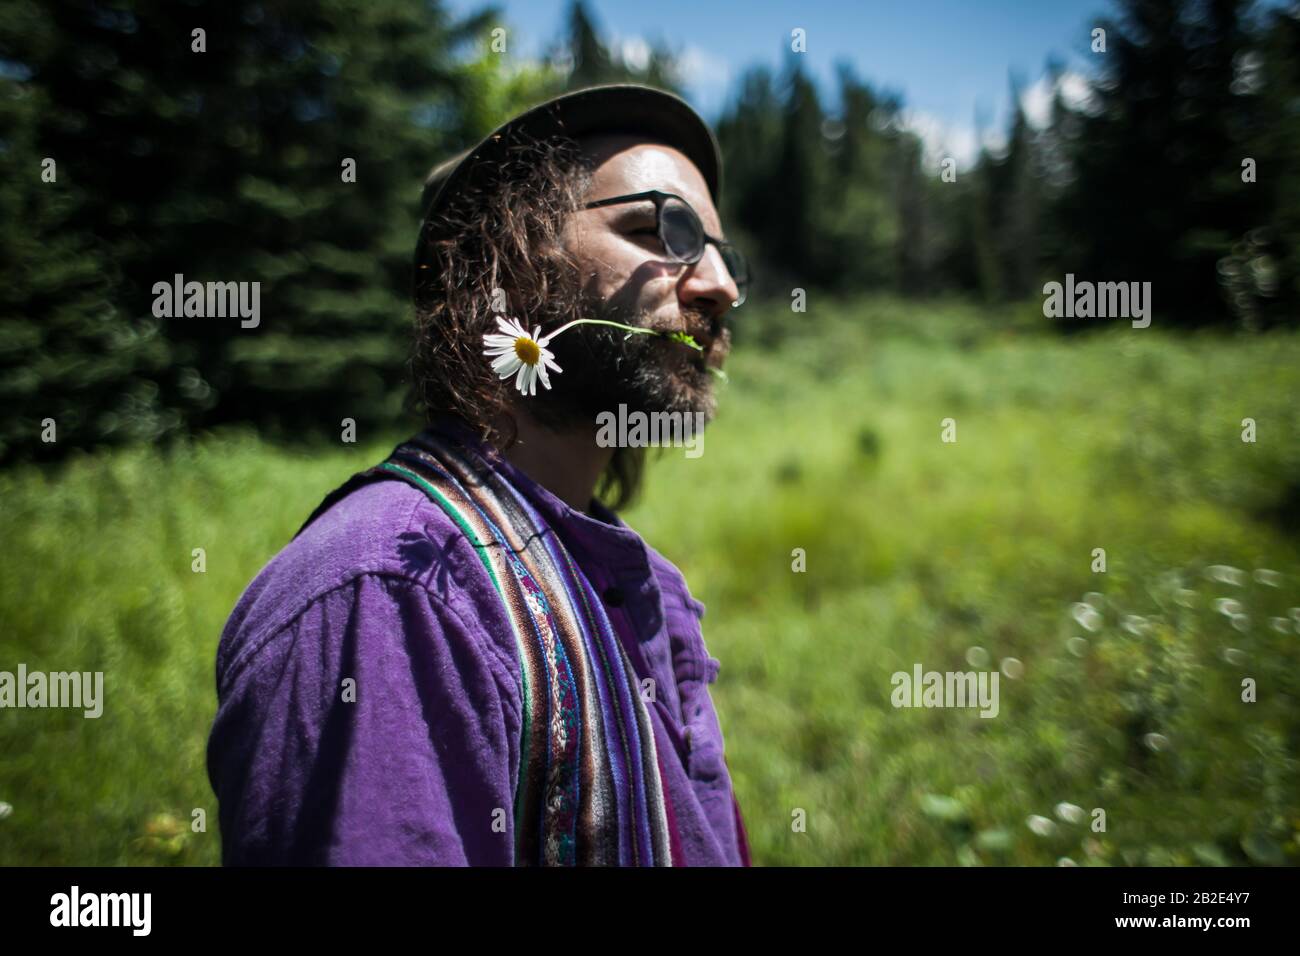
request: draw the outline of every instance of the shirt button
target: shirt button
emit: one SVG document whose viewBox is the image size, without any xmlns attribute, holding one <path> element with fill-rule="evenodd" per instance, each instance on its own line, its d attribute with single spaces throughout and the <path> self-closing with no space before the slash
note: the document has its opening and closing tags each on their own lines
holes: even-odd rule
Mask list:
<svg viewBox="0 0 1300 956">
<path fill-rule="evenodd" d="M 618 586 L 611 586 L 604 591 L 604 598 L 607 604 L 613 607 L 621 607 L 625 600 L 623 591 Z"/>
</svg>

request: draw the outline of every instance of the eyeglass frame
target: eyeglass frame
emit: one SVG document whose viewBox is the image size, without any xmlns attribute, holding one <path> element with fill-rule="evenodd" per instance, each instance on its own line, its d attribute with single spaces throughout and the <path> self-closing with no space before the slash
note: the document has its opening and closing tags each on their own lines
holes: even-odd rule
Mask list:
<svg viewBox="0 0 1300 956">
<path fill-rule="evenodd" d="M 589 209 L 649 199 L 655 203 L 656 229 L 665 252 L 671 257 L 671 261 L 686 265 L 694 265 L 702 259 L 707 246 L 710 242 L 716 246 L 721 254 L 724 248 L 732 250 L 745 266 L 746 276 L 743 289 L 740 279 L 733 274 L 723 255 L 722 260 L 731 278 L 737 285 L 738 297 L 732 307 L 737 307 L 746 301 L 750 282 L 748 260 L 736 245 L 723 238 L 710 235 L 704 227 L 703 221 L 688 201 L 682 196 L 657 190 L 649 190 L 643 192 L 607 198 L 586 203 L 583 208 Z M 676 199 L 686 207 L 699 224 L 700 232 L 703 238 L 699 255 L 691 260 L 681 259 L 672 253 L 663 234 L 663 205 L 669 199 Z"/>
</svg>

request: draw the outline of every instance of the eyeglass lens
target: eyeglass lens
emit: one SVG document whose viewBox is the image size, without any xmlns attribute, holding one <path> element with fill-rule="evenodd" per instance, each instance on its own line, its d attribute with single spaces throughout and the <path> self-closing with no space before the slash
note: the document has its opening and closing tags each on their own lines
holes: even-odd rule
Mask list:
<svg viewBox="0 0 1300 956">
<path fill-rule="evenodd" d="M 688 262 L 697 261 L 703 253 L 704 239 L 704 229 L 696 213 L 684 202 L 671 198 L 664 201 L 661 215 L 663 239 L 668 252 L 674 256 Z M 734 247 L 723 245 L 720 250 L 724 262 L 737 286 L 743 300 L 748 279 L 748 270 L 744 259 Z"/>
<path fill-rule="evenodd" d="M 703 240 L 703 230 L 699 219 L 687 205 L 669 198 L 664 203 L 662 211 L 662 222 L 663 238 L 669 252 L 676 257 L 688 260 L 702 254 Z"/>
</svg>

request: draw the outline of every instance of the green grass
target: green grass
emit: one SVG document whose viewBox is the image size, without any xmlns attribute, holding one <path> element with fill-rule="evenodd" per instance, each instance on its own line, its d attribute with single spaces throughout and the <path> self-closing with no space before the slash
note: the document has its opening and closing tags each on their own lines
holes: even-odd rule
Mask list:
<svg viewBox="0 0 1300 956">
<path fill-rule="evenodd" d="M 720 411 L 697 460 L 670 449 L 651 468 L 644 500 L 626 518 L 680 567 L 707 609 L 704 637 L 723 667 L 713 691 L 756 861 L 765 864 L 944 864 L 963 863 L 1196 864 L 1300 861 L 1300 530 L 1300 335 L 1179 337 L 1122 327 L 1070 340 L 1039 333 L 1031 309 L 988 314 L 961 304 L 911 305 L 886 300 L 820 304 L 808 314 L 755 310 L 737 314 L 738 341 Z M 216 803 L 207 783 L 203 752 L 215 705 L 213 661 L 220 629 L 244 586 L 287 540 L 326 491 L 385 453 L 400 435 L 294 453 L 230 431 L 164 451 L 146 448 L 76 458 L 54 474 L 23 467 L 0 475 L 0 670 L 104 670 L 107 704 L 98 721 L 56 710 L 0 710 L 0 799 L 14 808 L 0 823 L 0 863 L 217 863 Z M 992 668 L 1014 657 L 1024 673 L 1001 681 L 1000 716 L 986 721 L 972 711 L 892 708 L 890 675 L 899 670 L 969 670 L 983 648 Z M 1239 584 L 1206 576 L 1214 564 L 1243 569 Z M 1086 821 L 1072 824 L 1053 809 L 1062 802 L 1083 808 Z M 1097 613 L 1083 626 L 1070 612 L 1084 597 Z M 1241 603 L 1236 623 L 1213 606 L 1218 597 Z M 1241 678 L 1257 680 L 1258 703 L 1241 702 Z M 190 831 L 193 809 L 207 810 L 207 833 Z M 1107 573 L 1091 572 L 1093 548 L 1106 549 Z M 1026 825 L 1033 814 L 1056 821 L 1042 836 Z M 1242 418 L 1255 419 L 1258 441 L 1241 442 Z M 206 549 L 207 573 L 190 570 L 195 547 Z M 792 549 L 806 549 L 807 572 L 792 572 Z M 956 420 L 957 442 L 940 441 L 943 419 Z M 1089 829 L 1094 807 L 1106 811 L 1106 832 Z"/>
</svg>

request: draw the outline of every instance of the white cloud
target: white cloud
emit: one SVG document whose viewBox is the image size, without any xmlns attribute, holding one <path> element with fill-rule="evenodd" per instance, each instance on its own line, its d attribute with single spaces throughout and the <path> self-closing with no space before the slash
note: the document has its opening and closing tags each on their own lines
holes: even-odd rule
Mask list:
<svg viewBox="0 0 1300 956">
<path fill-rule="evenodd" d="M 901 115 L 902 126 L 921 138 L 924 148 L 924 162 L 931 168 L 937 168 L 945 157 L 956 159 L 959 170 L 973 167 L 982 146 L 996 153 L 1006 148 L 1006 111 L 999 111 L 982 136 L 974 125 L 950 122 L 932 113 L 906 108 Z M 1085 74 L 1074 71 L 1066 71 L 1060 75 L 1054 88 L 1048 73 L 1021 93 L 1021 104 L 1029 123 L 1040 130 L 1048 124 L 1054 89 L 1059 88 L 1063 101 L 1069 106 L 1088 110 L 1091 91 Z"/>
<path fill-rule="evenodd" d="M 971 125 L 950 123 L 931 113 L 906 108 L 901 114 L 901 126 L 921 138 L 924 153 L 923 160 L 927 167 L 937 168 L 944 158 L 951 157 L 956 160 L 959 169 L 971 168 L 978 156 L 981 143 L 977 130 Z M 995 136 L 986 135 L 983 143 L 993 148 L 1000 142 Z"/>
<path fill-rule="evenodd" d="M 730 64 L 720 57 L 697 46 L 687 46 L 676 53 L 676 64 L 680 80 L 693 104 L 707 114 L 721 109 L 725 102 L 733 74 Z M 615 35 L 608 41 L 612 50 L 628 65 L 639 70 L 644 69 L 649 63 L 652 47 L 643 36 L 624 37 Z"/>
<path fill-rule="evenodd" d="M 689 100 L 705 117 L 714 116 L 721 112 L 727 104 L 733 75 L 732 65 L 716 54 L 694 46 L 688 46 L 679 52 L 676 60 L 680 79 Z"/>
<path fill-rule="evenodd" d="M 1055 90 L 1059 88 L 1062 98 L 1066 105 L 1076 108 L 1086 108 L 1090 97 L 1090 90 L 1086 77 L 1081 73 L 1074 71 L 1066 71 L 1059 77 L 1054 87 L 1049 74 L 1044 74 L 1037 82 L 1025 89 L 1021 96 L 1021 104 L 1029 124 L 1041 129 L 1048 124 Z"/>
<path fill-rule="evenodd" d="M 644 70 L 649 64 L 651 48 L 648 42 L 640 37 L 631 37 L 618 43 L 617 48 L 621 58 L 628 66 L 639 71 Z"/>
<path fill-rule="evenodd" d="M 724 86 L 731 80 L 731 68 L 725 60 L 698 47 L 691 46 L 686 48 L 681 54 L 678 62 L 685 83 L 713 87 Z"/>
</svg>

